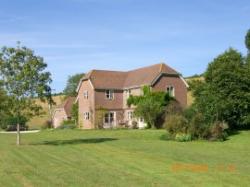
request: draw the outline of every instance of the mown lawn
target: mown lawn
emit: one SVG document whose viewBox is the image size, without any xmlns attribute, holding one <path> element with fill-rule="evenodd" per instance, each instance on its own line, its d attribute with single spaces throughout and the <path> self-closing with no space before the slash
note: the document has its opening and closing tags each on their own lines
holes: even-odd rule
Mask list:
<svg viewBox="0 0 250 187">
<path fill-rule="evenodd" d="M 22 141 L 23 145 L 19 147 L 15 146 L 15 135 L 11 134 L 0 134 L 0 186 L 82 186 L 182 186 L 250 186 L 250 131 L 243 131 L 238 134 L 231 136 L 230 139 L 224 142 L 213 142 L 197 141 L 185 143 L 161 140 L 161 136 L 166 132 L 163 130 L 107 130 L 99 131 L 93 130 L 88 131 L 74 130 L 56 130 L 52 131 L 43 131 L 36 134 L 26 134 L 22 135 Z"/>
</svg>

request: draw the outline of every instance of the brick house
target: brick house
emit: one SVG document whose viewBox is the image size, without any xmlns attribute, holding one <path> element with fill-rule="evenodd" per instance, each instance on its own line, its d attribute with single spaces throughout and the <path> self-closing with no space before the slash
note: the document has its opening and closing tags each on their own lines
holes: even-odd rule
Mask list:
<svg viewBox="0 0 250 187">
<path fill-rule="evenodd" d="M 163 63 L 153 65 L 125 72 L 117 71 L 93 70 L 86 74 L 81 80 L 77 89 L 77 100 L 79 104 L 79 122 L 83 129 L 92 129 L 96 127 L 97 115 L 98 111 L 105 109 L 105 114 L 103 115 L 102 124 L 104 128 L 110 128 L 119 126 L 119 124 L 125 124 L 132 125 L 132 121 L 137 121 L 139 128 L 145 127 L 146 125 L 142 119 L 134 119 L 133 114 L 134 106 L 128 107 L 127 104 L 127 98 L 131 95 L 138 95 L 142 94 L 141 88 L 146 85 L 150 86 L 155 91 L 166 91 L 170 93 L 170 95 L 174 96 L 183 108 L 187 105 L 187 89 L 188 85 L 179 73 L 170 67 Z"/>
</svg>

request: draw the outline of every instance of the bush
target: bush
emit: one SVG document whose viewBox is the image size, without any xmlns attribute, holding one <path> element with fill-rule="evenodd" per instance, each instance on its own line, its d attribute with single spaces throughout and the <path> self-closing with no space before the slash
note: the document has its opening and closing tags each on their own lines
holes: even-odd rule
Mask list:
<svg viewBox="0 0 250 187">
<path fill-rule="evenodd" d="M 64 120 L 60 126 L 57 128 L 62 129 L 75 129 L 76 127 L 75 121 L 73 120 Z"/>
<path fill-rule="evenodd" d="M 226 130 L 228 129 L 228 125 L 227 124 L 223 122 L 217 121 L 211 124 L 211 123 L 206 122 L 205 117 L 200 113 L 195 112 L 192 107 L 192 109 L 186 110 L 184 113 L 184 115 L 180 114 L 175 114 L 169 115 L 166 117 L 165 124 L 164 124 L 167 131 L 172 137 L 172 139 L 174 139 L 177 141 L 189 141 L 192 139 L 204 139 L 213 141 L 218 140 L 222 141 L 226 140 L 227 136 L 228 136 Z"/>
<path fill-rule="evenodd" d="M 24 117 L 20 117 L 19 119 L 19 121 L 17 117 L 9 116 L 11 117 L 7 117 L 4 121 L 2 126 L 2 130 L 3 129 L 7 131 L 16 131 L 17 129 L 17 125 L 18 121 L 20 125 L 20 129 L 21 131 L 28 130 L 28 126 L 26 124 L 28 120 Z"/>
<path fill-rule="evenodd" d="M 210 128 L 210 135 L 209 140 L 214 141 L 216 140 L 225 141 L 228 136 L 227 132 L 225 131 L 228 129 L 228 125 L 224 122 L 217 121 L 213 123 Z"/>
<path fill-rule="evenodd" d="M 179 114 L 175 114 L 167 116 L 164 124 L 165 127 L 170 134 L 174 135 L 178 133 L 187 133 L 188 127 L 188 122 L 184 116 Z"/>
<path fill-rule="evenodd" d="M 183 111 L 181 106 L 179 102 L 176 100 L 171 100 L 169 104 L 167 105 L 166 110 L 166 115 L 181 114 L 182 114 Z"/>
<path fill-rule="evenodd" d="M 177 133 L 175 136 L 175 140 L 181 142 L 191 141 L 192 139 L 191 135 L 186 133 Z"/>
<path fill-rule="evenodd" d="M 198 113 L 194 114 L 189 123 L 189 126 L 188 131 L 194 139 L 207 139 L 209 137 L 210 131 L 210 126 L 206 123 L 204 118 L 202 114 L 201 113 Z"/>
<path fill-rule="evenodd" d="M 139 128 L 138 125 L 137 121 L 132 121 L 132 129 L 138 129 Z"/>
</svg>

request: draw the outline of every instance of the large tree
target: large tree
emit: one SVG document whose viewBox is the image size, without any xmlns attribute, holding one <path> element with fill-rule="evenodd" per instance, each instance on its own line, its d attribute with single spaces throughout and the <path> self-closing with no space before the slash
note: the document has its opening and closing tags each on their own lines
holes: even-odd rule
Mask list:
<svg viewBox="0 0 250 187">
<path fill-rule="evenodd" d="M 233 49 L 230 49 L 225 52 L 214 59 L 214 61 L 209 64 L 207 69 L 204 75 L 205 80 L 201 82 L 197 82 L 192 86 L 193 92 L 195 99 L 195 105 L 198 109 L 205 117 L 207 122 L 211 123 L 215 121 L 224 121 L 228 123 L 231 128 L 236 128 L 250 125 L 250 75 L 245 67 L 244 59 L 242 55 L 237 51 Z"/>
<path fill-rule="evenodd" d="M 8 96 L 7 96 L 5 91 L 1 88 L 1 84 L 0 87 L 0 129 L 3 128 L 3 129 L 5 128 L 4 125 L 5 121 L 8 117 L 9 113 L 8 98 Z"/>
<path fill-rule="evenodd" d="M 22 46 L 21 47 L 19 42 L 16 48 L 10 47 L 3 47 L 0 52 L 0 70 L 3 86 L 11 102 L 9 106 L 11 109 L 12 116 L 14 116 L 18 119 L 24 118 L 28 119 L 40 113 L 41 107 L 36 104 L 33 98 L 38 98 L 43 101 L 48 101 L 49 104 L 53 103 L 51 95 L 51 89 L 49 85 L 51 82 L 51 74 L 45 71 L 47 65 L 44 61 L 42 57 L 36 56 L 32 50 Z M 20 125 L 17 121 L 17 145 L 21 144 L 20 143 Z"/>
<path fill-rule="evenodd" d="M 248 66 L 250 69 L 250 29 L 249 29 L 245 37 L 245 43 L 246 47 L 248 50 L 247 59 L 246 57 Z"/>
<path fill-rule="evenodd" d="M 67 84 L 63 92 L 66 96 L 75 96 L 77 95 L 76 90 L 80 80 L 84 75 L 83 73 L 79 73 L 81 74 L 76 74 L 68 77 Z"/>
<path fill-rule="evenodd" d="M 160 117 L 161 118 L 165 111 L 166 107 L 171 99 L 171 98 L 168 93 L 164 92 L 155 92 L 151 91 L 150 87 L 146 86 L 143 89 L 143 95 L 139 96 L 134 96 L 132 95 L 128 98 L 127 103 L 129 106 L 134 105 L 136 106 L 135 111 L 135 116 L 143 118 L 147 124 L 149 128 L 155 128 L 159 127 L 159 124 L 156 124 Z"/>
</svg>

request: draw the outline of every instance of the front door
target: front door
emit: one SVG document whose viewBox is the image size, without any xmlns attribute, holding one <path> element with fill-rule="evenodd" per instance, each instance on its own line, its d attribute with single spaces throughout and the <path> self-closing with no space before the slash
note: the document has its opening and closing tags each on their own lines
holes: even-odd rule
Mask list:
<svg viewBox="0 0 250 187">
<path fill-rule="evenodd" d="M 104 121 L 104 128 L 111 128 L 115 126 L 115 112 L 108 112 L 105 114 Z"/>
</svg>

